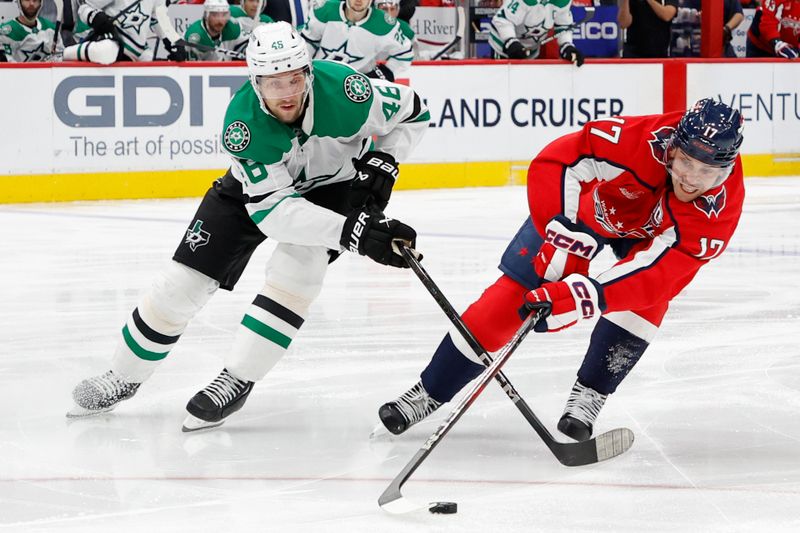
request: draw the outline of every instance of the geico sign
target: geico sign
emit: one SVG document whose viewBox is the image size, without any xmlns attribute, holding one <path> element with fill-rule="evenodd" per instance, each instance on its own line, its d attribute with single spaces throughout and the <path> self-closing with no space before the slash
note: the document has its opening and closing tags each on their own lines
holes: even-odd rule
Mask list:
<svg viewBox="0 0 800 533">
<path fill-rule="evenodd" d="M 608 40 L 617 39 L 618 35 L 618 27 L 616 23 L 609 21 L 604 22 L 590 21 L 576 27 L 573 31 L 573 38 L 577 39 L 600 40 Z"/>
<path fill-rule="evenodd" d="M 160 127 L 172 124 L 180 118 L 188 102 L 190 126 L 203 126 L 204 88 L 225 88 L 229 91 L 224 101 L 229 100 L 233 95 L 247 80 L 247 76 L 224 75 L 188 76 L 188 87 L 182 87 L 173 77 L 153 75 L 131 75 L 113 76 L 70 76 L 60 82 L 54 92 L 53 102 L 56 115 L 61 122 L 68 126 L 77 128 L 116 127 L 117 108 L 121 103 L 122 113 L 122 127 Z M 145 97 L 153 98 L 153 91 L 161 92 L 159 103 L 164 96 L 168 104 L 164 112 L 157 114 L 140 113 L 139 108 Z M 76 111 L 71 104 L 81 110 Z"/>
</svg>

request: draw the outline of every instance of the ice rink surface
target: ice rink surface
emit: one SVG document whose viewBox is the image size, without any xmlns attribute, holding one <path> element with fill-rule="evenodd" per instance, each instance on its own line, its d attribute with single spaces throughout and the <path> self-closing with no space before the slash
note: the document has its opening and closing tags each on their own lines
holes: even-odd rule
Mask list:
<svg viewBox="0 0 800 533">
<path fill-rule="evenodd" d="M 376 504 L 379 495 L 449 412 L 449 406 L 401 437 L 369 439 L 379 405 L 413 386 L 449 323 L 412 272 L 390 269 L 349 254 L 332 265 L 323 291 L 288 355 L 254 390 L 245 408 L 218 429 L 186 435 L 180 431 L 186 401 L 217 374 L 242 314 L 262 284 L 263 266 L 273 245 L 262 245 L 233 294 L 220 290 L 189 328 L 157 373 L 113 413 L 90 419 L 67 421 L 71 389 L 80 379 L 105 370 L 122 326 L 141 292 L 175 250 L 199 200 L 0 205 L 1 279 L 0 334 L 0 530 L 100 532 L 245 531 L 305 532 L 516 531 L 800 531 L 800 179 L 747 180 L 748 197 L 740 226 L 726 253 L 703 270 L 673 305 L 652 347 L 603 410 L 596 431 L 629 426 L 637 438 L 631 450 L 621 457 L 590 467 L 561 467 L 503 393 L 492 384 L 406 484 L 403 494 L 418 501 L 457 501 L 457 515 L 386 515 Z M 527 212 L 521 187 L 396 192 L 388 213 L 416 227 L 426 267 L 457 308 L 463 309 L 495 278 L 500 254 Z M 504 370 L 542 420 L 554 431 L 588 341 L 588 328 L 580 326 L 559 334 L 530 336 Z"/>
</svg>

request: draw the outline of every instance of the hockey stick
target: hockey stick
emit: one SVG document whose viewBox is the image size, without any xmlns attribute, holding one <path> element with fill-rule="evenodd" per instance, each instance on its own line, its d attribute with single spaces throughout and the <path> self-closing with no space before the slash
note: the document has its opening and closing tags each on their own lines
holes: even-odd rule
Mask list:
<svg viewBox="0 0 800 533">
<path fill-rule="evenodd" d="M 593 19 L 596 11 L 594 6 L 584 7 L 584 17 L 579 21 L 575 21 L 563 30 L 547 37 L 538 43 L 540 47 L 545 44 L 551 41 L 556 39 L 559 34 L 565 31 L 570 31 L 570 32 L 579 26 Z"/>
<path fill-rule="evenodd" d="M 607 460 L 625 452 L 633 445 L 634 433 L 626 428 L 616 428 L 586 441 L 564 443 L 557 441 L 519 394 L 503 372 L 497 372 L 495 378 L 501 387 L 558 460 L 565 466 L 581 466 Z M 418 260 L 411 249 L 401 244 L 400 249 L 408 264 L 459 332 L 478 356 L 483 364 L 488 367 L 493 363 L 490 356 L 463 322 L 461 318 Z"/>
<path fill-rule="evenodd" d="M 461 6 L 455 6 L 456 26 L 455 36 L 453 40 L 438 52 L 431 57 L 431 60 L 437 60 L 461 42 L 464 31 L 465 17 L 462 13 L 463 7 Z"/>
<path fill-rule="evenodd" d="M 63 12 L 64 10 L 63 0 L 53 0 L 56 8 L 56 21 L 53 42 L 50 54 L 55 55 L 64 16 Z"/>
<path fill-rule="evenodd" d="M 233 50 L 229 50 L 217 47 L 194 43 L 185 40 L 181 38 L 174 43 L 188 48 L 192 48 L 204 52 L 215 52 L 239 60 L 245 60 L 245 54 L 239 51 Z"/>
<path fill-rule="evenodd" d="M 378 502 L 382 509 L 392 514 L 400 514 L 428 507 L 436 504 L 421 505 L 404 498 L 401 491 L 402 487 L 420 465 L 478 397 L 521 343 L 537 321 L 542 318 L 546 311 L 540 310 L 527 318 L 511 340 L 506 344 L 492 363 L 483 373 L 481 377 L 452 411 L 445 420 L 427 440 L 380 496 Z M 409 249 L 401 245 L 404 256 L 414 255 Z"/>
</svg>

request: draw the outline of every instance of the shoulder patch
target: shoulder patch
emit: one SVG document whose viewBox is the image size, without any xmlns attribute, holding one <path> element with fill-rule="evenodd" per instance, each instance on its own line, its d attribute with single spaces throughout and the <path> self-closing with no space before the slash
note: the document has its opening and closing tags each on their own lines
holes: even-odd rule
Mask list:
<svg viewBox="0 0 800 533">
<path fill-rule="evenodd" d="M 224 133 L 223 140 L 226 149 L 234 153 L 242 152 L 250 144 L 251 136 L 248 126 L 242 121 L 237 120 L 229 124 Z"/>
<path fill-rule="evenodd" d="M 344 79 L 344 90 L 347 98 L 356 103 L 361 103 L 369 100 L 372 90 L 369 82 L 361 73 L 355 73 L 348 76 Z"/>
<path fill-rule="evenodd" d="M 4 24 L 0 26 L 0 34 L 7 35 L 11 33 L 12 29 L 10 25 Z"/>
<path fill-rule="evenodd" d="M 188 39 L 190 42 L 197 43 L 200 41 L 201 37 L 201 35 L 197 33 L 193 33 L 189 35 L 189 39 Z"/>
</svg>

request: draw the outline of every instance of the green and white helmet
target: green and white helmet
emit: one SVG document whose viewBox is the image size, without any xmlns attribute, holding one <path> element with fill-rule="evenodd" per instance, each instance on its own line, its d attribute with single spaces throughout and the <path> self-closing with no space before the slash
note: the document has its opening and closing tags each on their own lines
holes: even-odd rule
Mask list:
<svg viewBox="0 0 800 533">
<path fill-rule="evenodd" d="M 250 81 L 256 94 L 264 96 L 259 87 L 259 78 L 300 70 L 306 75 L 305 86 L 306 97 L 313 78 L 311 61 L 306 42 L 292 26 L 285 21 L 278 22 L 267 23 L 256 26 L 251 35 L 246 50 L 246 59 Z M 262 101 L 262 108 L 268 113 Z"/>
</svg>

